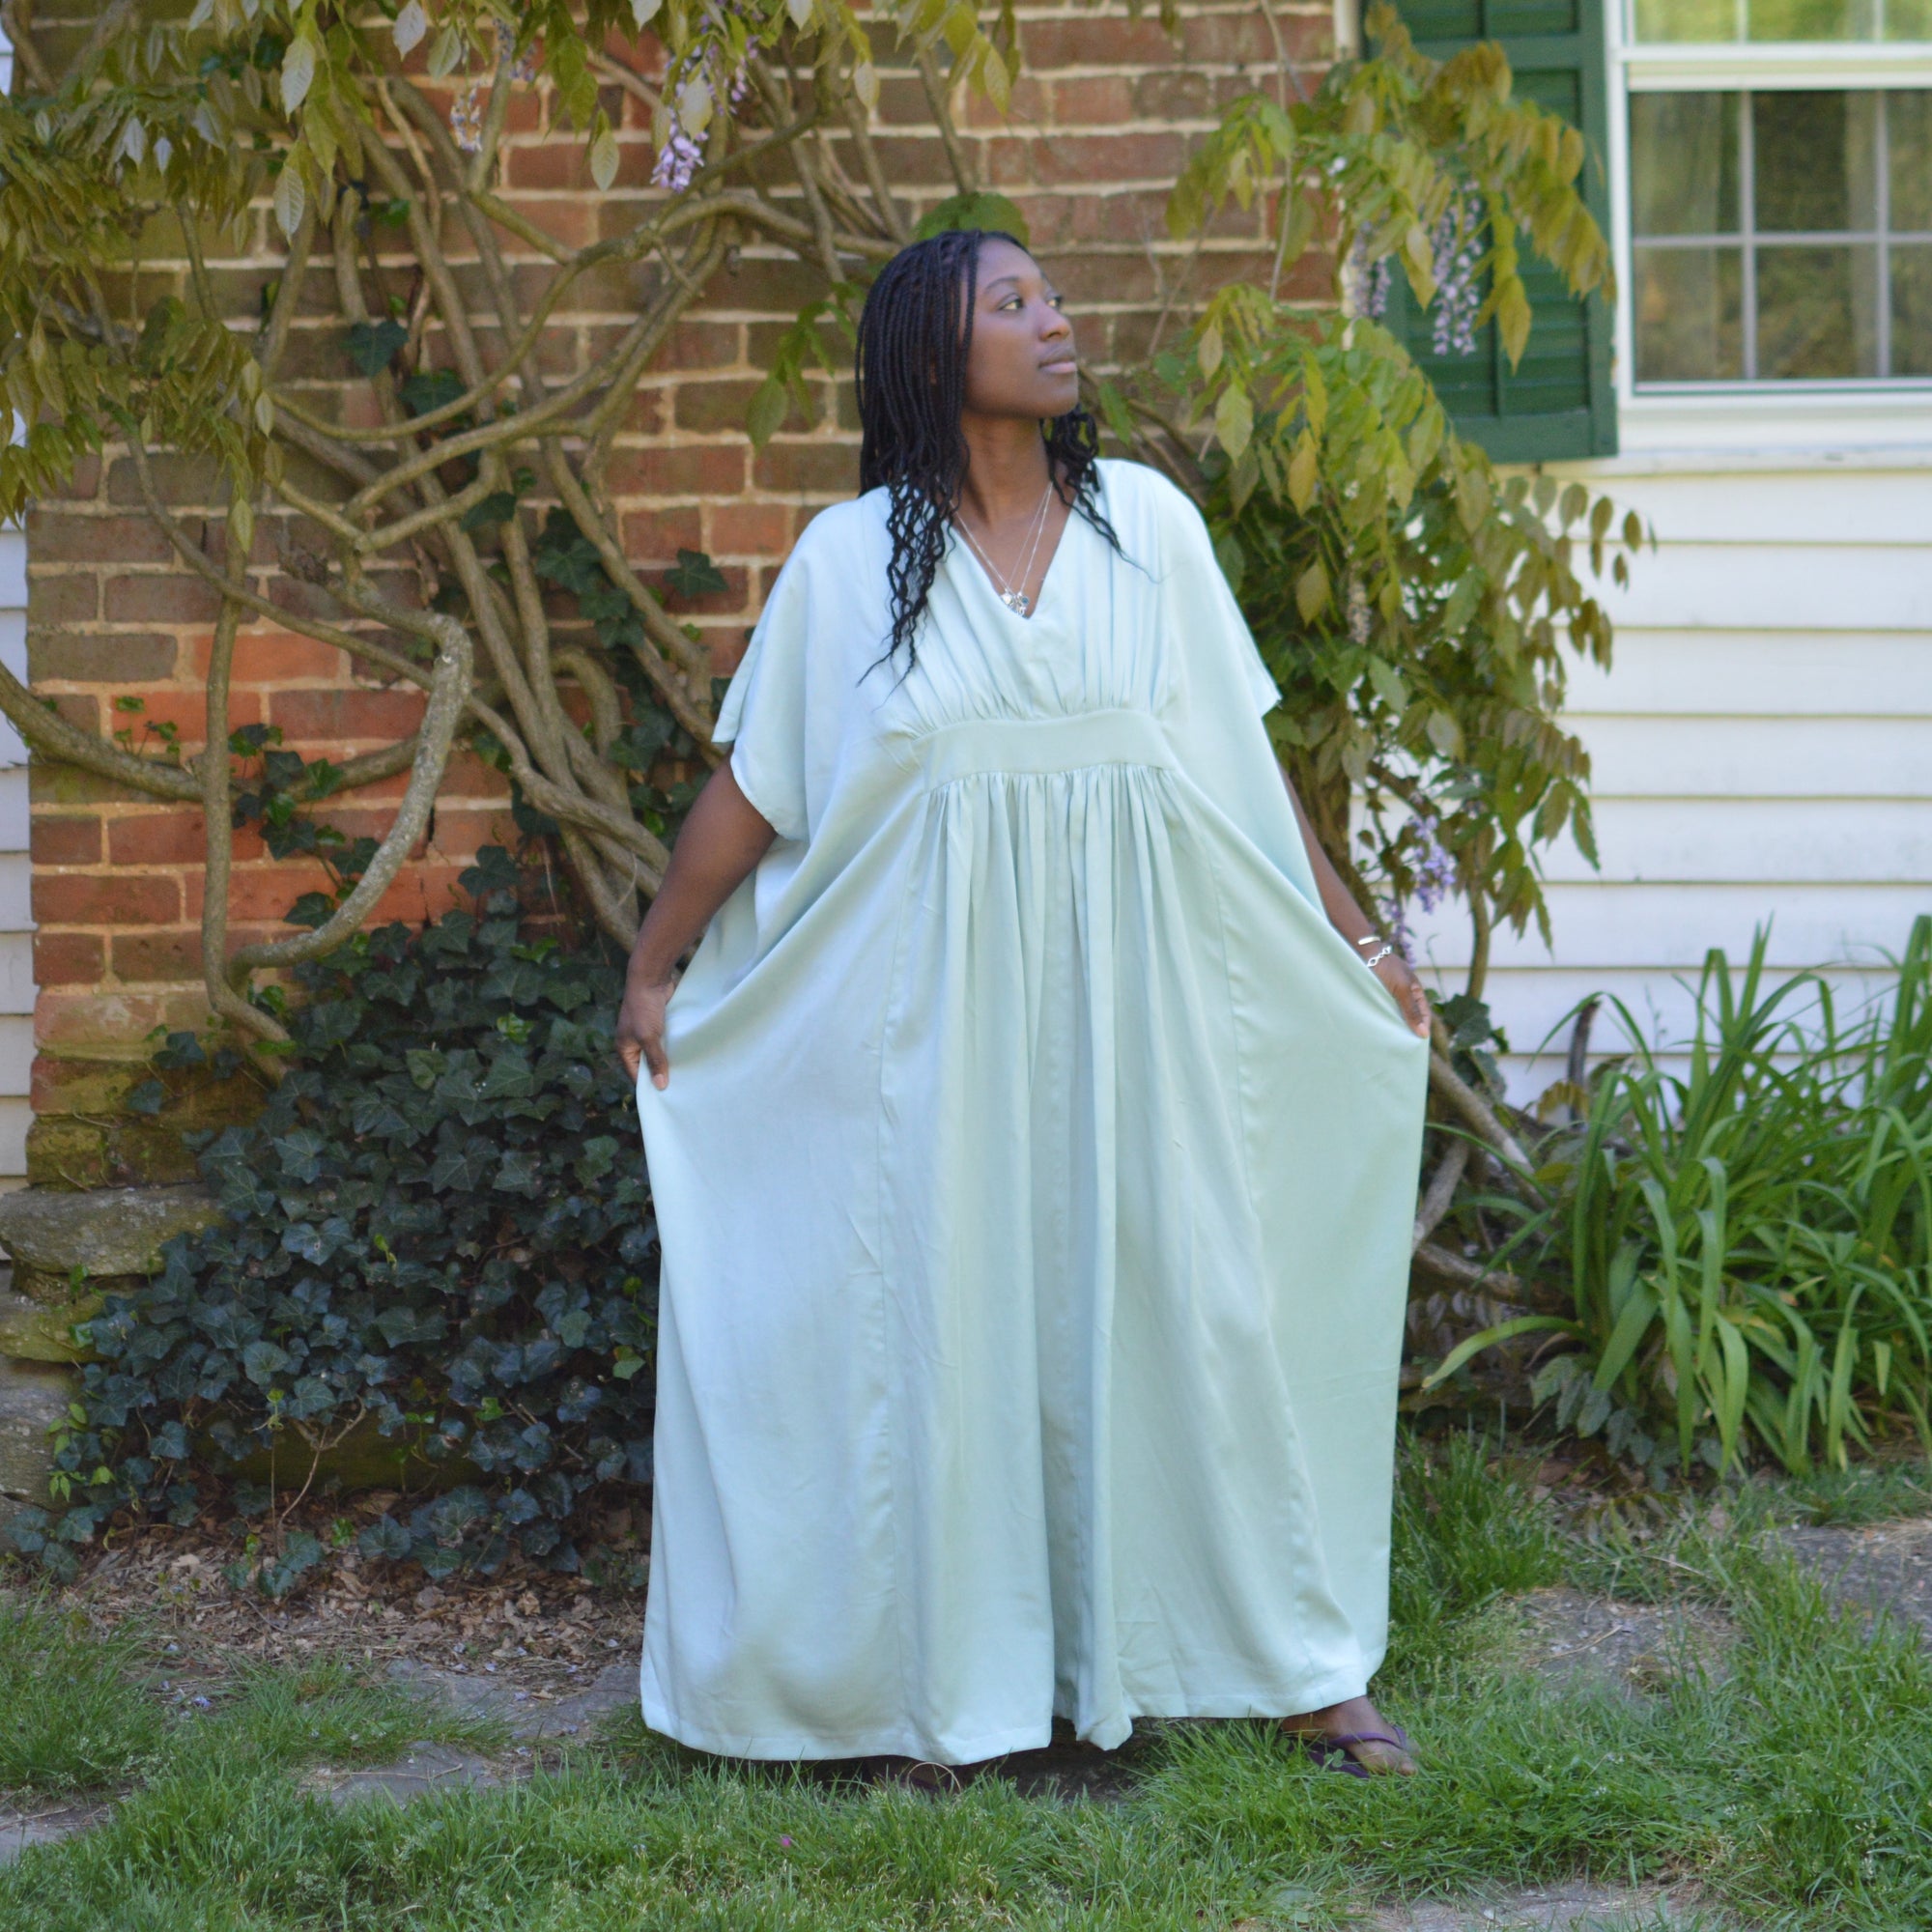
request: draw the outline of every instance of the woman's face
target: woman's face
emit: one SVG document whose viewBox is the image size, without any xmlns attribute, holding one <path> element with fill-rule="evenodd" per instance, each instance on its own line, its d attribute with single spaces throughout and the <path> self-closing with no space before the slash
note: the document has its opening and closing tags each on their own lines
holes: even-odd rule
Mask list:
<svg viewBox="0 0 1932 1932">
<path fill-rule="evenodd" d="M 980 415 L 1038 420 L 1065 414 L 1078 404 L 1078 371 L 1071 326 L 1061 310 L 1061 297 L 1028 253 L 1009 242 L 986 242 L 979 255 L 973 328 L 966 368 L 965 409 Z"/>
</svg>

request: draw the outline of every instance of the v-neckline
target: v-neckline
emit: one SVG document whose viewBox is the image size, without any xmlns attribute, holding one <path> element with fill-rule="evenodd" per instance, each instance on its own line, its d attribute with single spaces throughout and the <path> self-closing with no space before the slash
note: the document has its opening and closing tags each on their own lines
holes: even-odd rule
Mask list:
<svg viewBox="0 0 1932 1932">
<path fill-rule="evenodd" d="M 1077 507 L 1070 506 L 1028 612 L 1017 611 L 1005 601 L 987 566 L 975 552 L 962 527 L 950 528 L 952 552 L 963 556 L 972 573 L 983 585 L 992 603 L 1006 617 L 1022 624 L 1032 624 L 1037 621 L 1045 606 L 1048 588 L 1074 524 L 1080 519 Z"/>
</svg>

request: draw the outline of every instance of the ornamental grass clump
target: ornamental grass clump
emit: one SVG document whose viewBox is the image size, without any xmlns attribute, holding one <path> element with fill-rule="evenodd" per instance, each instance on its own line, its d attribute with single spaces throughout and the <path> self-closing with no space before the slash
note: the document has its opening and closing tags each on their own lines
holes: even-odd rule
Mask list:
<svg viewBox="0 0 1932 1932">
<path fill-rule="evenodd" d="M 161 1271 L 132 1293 L 112 1295 L 86 1329 L 95 1353 L 57 1463 L 67 1509 L 56 1525 L 35 1512 L 17 1520 L 13 1540 L 65 1569 L 70 1550 L 119 1511 L 190 1521 L 213 1499 L 205 1471 L 236 1478 L 229 1493 L 245 1508 L 320 1484 L 345 1444 L 406 1463 L 434 1494 L 363 1533 L 364 1554 L 413 1559 L 435 1576 L 468 1564 L 492 1569 L 513 1548 L 561 1569 L 580 1564 L 579 1529 L 599 1486 L 648 1478 L 657 1244 L 631 1092 L 611 1047 L 622 959 L 599 934 L 540 932 L 519 905 L 517 869 L 500 848 L 487 848 L 463 881 L 477 902 L 416 932 L 390 924 L 298 970 L 300 998 L 284 1008 L 296 1053 L 259 1118 L 209 1141 L 200 1162 L 226 1213 L 221 1224 L 169 1243 Z M 284 1562 L 254 1579 L 278 1596 L 300 1575 Z"/>
<path fill-rule="evenodd" d="M 1824 979 L 1807 972 L 1768 986 L 1762 931 L 1739 973 L 1716 950 L 1706 959 L 1686 1069 L 1679 1073 L 1619 1007 L 1631 1049 L 1600 1070 L 1576 1122 L 1548 1144 L 1535 1181 L 1547 1203 L 1494 1257 L 1558 1292 L 1562 1309 L 1522 1316 L 1467 1338 L 1434 1375 L 1437 1381 L 1479 1351 L 1513 1335 L 1547 1333 L 1572 1345 L 1542 1364 L 1531 1384 L 1563 1425 L 1645 1463 L 1727 1467 L 1755 1455 L 1799 1475 L 1906 1433 L 1932 1446 L 1932 919 L 1919 918 L 1887 995 L 1846 1015 Z"/>
</svg>

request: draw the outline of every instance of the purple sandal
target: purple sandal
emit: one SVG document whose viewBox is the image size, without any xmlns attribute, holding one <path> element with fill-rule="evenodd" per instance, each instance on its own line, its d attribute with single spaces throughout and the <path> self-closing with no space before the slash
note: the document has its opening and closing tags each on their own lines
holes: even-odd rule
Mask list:
<svg viewBox="0 0 1932 1932">
<path fill-rule="evenodd" d="M 1362 1778 L 1378 1776 L 1347 1750 L 1347 1746 L 1373 1743 L 1384 1744 L 1412 1756 L 1413 1747 L 1405 1730 L 1400 1725 L 1391 1725 L 1387 1732 L 1369 1732 L 1327 1735 L 1317 1733 L 1288 1733 L 1321 1768 L 1335 1770 Z"/>
</svg>

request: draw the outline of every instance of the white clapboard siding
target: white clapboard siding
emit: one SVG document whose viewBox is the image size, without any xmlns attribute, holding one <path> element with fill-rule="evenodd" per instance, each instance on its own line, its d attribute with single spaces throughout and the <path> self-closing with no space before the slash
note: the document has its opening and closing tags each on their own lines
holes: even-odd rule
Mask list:
<svg viewBox="0 0 1932 1932">
<path fill-rule="evenodd" d="M 1681 1040 L 1690 1030 L 1691 982 L 1712 946 L 1741 960 L 1757 926 L 1769 926 L 1769 958 L 1779 971 L 1826 968 L 1845 1009 L 1883 986 L 1883 958 L 1903 947 L 1915 915 L 1932 911 L 1932 449 L 1806 455 L 1645 458 L 1566 467 L 1647 520 L 1659 544 L 1634 561 L 1629 591 L 1604 590 L 1618 630 L 1611 670 L 1573 670 L 1567 719 L 1591 751 L 1600 871 L 1566 842 L 1548 855 L 1552 943 L 1503 932 L 1493 942 L 1488 995 L 1516 1050 L 1508 1063 L 1514 1097 L 1527 1100 L 1560 1073 L 1567 1031 L 1533 1065 L 1529 1055 L 1593 991 L 1619 997 L 1656 1039 Z M 1452 907 L 1420 923 L 1418 945 L 1443 989 L 1454 989 L 1470 950 L 1465 926 Z M 1591 1036 L 1594 1051 L 1615 1050 L 1622 1028 L 1605 1011 Z"/>
</svg>

